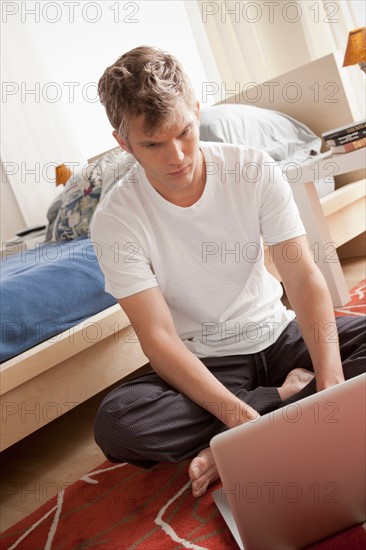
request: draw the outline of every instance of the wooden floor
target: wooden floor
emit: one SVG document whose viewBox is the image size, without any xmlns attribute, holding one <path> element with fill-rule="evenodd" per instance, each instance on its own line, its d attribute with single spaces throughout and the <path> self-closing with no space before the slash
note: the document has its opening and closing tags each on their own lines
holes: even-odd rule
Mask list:
<svg viewBox="0 0 366 550">
<path fill-rule="evenodd" d="M 1 518 L 0 527 L 2 531 L 26 516 L 60 491 L 105 460 L 104 456 L 94 442 L 92 428 L 97 407 L 107 390 L 84 403 L 1 453 L 0 457 L 1 491 Z M 349 290 L 365 277 L 365 260 L 360 258 L 341 261 Z"/>
</svg>

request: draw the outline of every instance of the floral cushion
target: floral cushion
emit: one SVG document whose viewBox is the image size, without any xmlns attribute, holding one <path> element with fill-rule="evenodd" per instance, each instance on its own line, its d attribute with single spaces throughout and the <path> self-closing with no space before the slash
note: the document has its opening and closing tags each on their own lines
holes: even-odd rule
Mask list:
<svg viewBox="0 0 366 550">
<path fill-rule="evenodd" d="M 133 156 L 123 151 L 119 147 L 107 153 L 102 157 L 96 161 L 85 166 L 82 170 L 71 176 L 66 185 L 62 197 L 62 202 L 55 221 L 51 241 L 71 240 L 81 236 L 89 234 L 89 228 L 92 217 L 99 201 L 131 168 L 136 161 Z"/>
</svg>

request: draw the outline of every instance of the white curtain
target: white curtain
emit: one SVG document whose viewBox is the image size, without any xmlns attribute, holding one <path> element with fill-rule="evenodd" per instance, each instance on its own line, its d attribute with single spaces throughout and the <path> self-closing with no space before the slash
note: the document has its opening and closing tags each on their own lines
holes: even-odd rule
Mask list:
<svg viewBox="0 0 366 550">
<path fill-rule="evenodd" d="M 220 101 L 250 85 L 251 82 L 260 83 L 292 70 L 300 66 L 337 50 L 344 52 L 349 31 L 362 25 L 362 13 L 358 6 L 364 2 L 351 2 L 335 0 L 301 0 L 289 2 L 288 0 L 266 1 L 228 1 L 215 0 L 211 1 L 197 0 L 200 23 L 199 32 L 205 34 L 213 54 L 221 81 L 219 86 L 215 86 L 216 93 L 215 100 Z M 350 73 L 361 111 L 363 107 L 364 75 L 359 69 L 349 68 Z M 193 17 L 193 9 L 188 11 Z"/>
<path fill-rule="evenodd" d="M 2 80 L 2 132 L 1 159 L 8 183 L 12 188 L 27 227 L 46 222 L 46 214 L 48 206 L 59 191 L 55 186 L 55 166 L 64 162 L 82 166 L 84 161 L 71 129 L 67 116 L 57 98 L 57 89 L 50 80 L 38 52 L 34 50 L 30 34 L 26 26 L 21 21 L 10 18 L 2 28 L 3 35 Z"/>
</svg>

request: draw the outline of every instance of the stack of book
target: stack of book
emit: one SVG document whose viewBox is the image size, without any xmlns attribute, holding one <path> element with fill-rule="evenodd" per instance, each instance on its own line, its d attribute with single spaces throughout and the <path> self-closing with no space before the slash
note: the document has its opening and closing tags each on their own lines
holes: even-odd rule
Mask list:
<svg viewBox="0 0 366 550">
<path fill-rule="evenodd" d="M 362 120 L 358 122 L 354 122 L 344 126 L 322 133 L 322 138 L 329 147 L 332 153 L 337 154 L 350 152 L 362 148 L 366 146 L 366 120 Z"/>
</svg>

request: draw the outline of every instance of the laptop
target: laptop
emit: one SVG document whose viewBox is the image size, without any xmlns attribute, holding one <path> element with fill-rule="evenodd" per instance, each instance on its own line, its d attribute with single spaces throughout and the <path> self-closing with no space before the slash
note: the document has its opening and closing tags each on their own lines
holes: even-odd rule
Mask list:
<svg viewBox="0 0 366 550">
<path fill-rule="evenodd" d="M 351 526 L 366 520 L 366 425 L 366 373 L 267 414 L 247 423 L 214 436 L 210 443 L 223 486 L 213 494 L 214 500 L 237 541 L 239 548 L 247 550 L 290 550 L 299 549 L 319 541 Z"/>
</svg>

